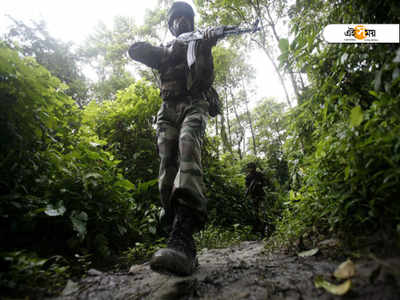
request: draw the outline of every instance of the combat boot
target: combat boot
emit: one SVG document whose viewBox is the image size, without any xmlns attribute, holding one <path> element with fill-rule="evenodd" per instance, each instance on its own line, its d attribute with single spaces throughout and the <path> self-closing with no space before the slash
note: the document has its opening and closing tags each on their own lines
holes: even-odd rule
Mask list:
<svg viewBox="0 0 400 300">
<path fill-rule="evenodd" d="M 177 210 L 172 229 L 167 243 L 167 247 L 159 250 L 154 254 L 150 262 L 150 266 L 152 270 L 160 272 L 171 272 L 180 275 L 189 275 L 193 273 L 197 265 L 195 242 L 192 236 L 197 225 L 195 216 L 193 214 L 187 207 L 179 206 Z"/>
</svg>

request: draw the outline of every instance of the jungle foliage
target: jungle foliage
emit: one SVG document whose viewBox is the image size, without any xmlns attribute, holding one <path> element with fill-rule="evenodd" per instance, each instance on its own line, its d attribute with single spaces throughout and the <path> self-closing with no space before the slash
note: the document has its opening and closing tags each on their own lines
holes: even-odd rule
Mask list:
<svg viewBox="0 0 400 300">
<path fill-rule="evenodd" d="M 42 256 L 63 255 L 73 260 L 75 255 L 92 255 L 94 260 L 109 258 L 128 247 L 132 241 L 151 241 L 156 233 L 156 220 L 157 208 L 150 198 L 154 199 L 156 180 L 141 181 L 136 180 L 134 184 L 126 178 L 129 172 L 114 153 L 113 131 L 102 140 L 96 132 L 97 128 L 88 126 L 87 118 L 95 105 L 89 105 L 86 110 L 80 110 L 74 100 L 64 93 L 66 86 L 33 59 L 28 57 L 22 57 L 16 52 L 3 45 L 0 49 L 1 63 L 0 69 L 1 83 L 1 178 L 1 233 L 3 241 L 1 250 L 7 259 L 1 263 L 13 265 L 12 257 L 20 257 L 16 251 L 23 249 L 33 251 Z M 131 90 L 146 90 L 148 94 L 138 92 L 136 96 L 141 101 L 161 101 L 153 89 L 141 83 L 131 86 Z M 145 128 L 131 132 L 132 139 L 148 134 Z M 130 117 L 137 119 L 145 117 L 142 111 L 137 111 Z M 121 101 L 127 100 L 122 92 L 114 105 L 115 109 Z M 108 118 L 109 123 L 120 121 L 112 119 L 112 114 L 104 112 L 103 117 Z M 130 139 L 127 133 L 121 143 Z M 132 153 L 138 163 L 142 159 Z M 103 125 L 108 125 L 104 119 Z"/>
<path fill-rule="evenodd" d="M 400 206 L 397 201 L 399 180 L 399 47 L 395 44 L 327 44 L 322 38 L 323 28 L 329 24 L 381 24 L 385 23 L 398 24 L 400 7 L 396 1 L 386 1 L 378 4 L 372 1 L 303 1 L 299 0 L 292 4 L 286 1 L 252 1 L 198 0 L 199 10 L 207 24 L 253 24 L 258 18 L 263 27 L 259 34 L 251 39 L 265 52 L 269 60 L 275 60 L 283 76 L 289 76 L 298 105 L 286 112 L 284 131 L 271 136 L 267 131 L 256 132 L 257 139 L 267 139 L 269 148 L 274 145 L 273 140 L 278 136 L 284 146 L 267 154 L 269 158 L 278 155 L 282 149 L 282 157 L 289 165 L 289 188 L 282 204 L 283 212 L 282 219 L 278 220 L 277 240 L 286 242 L 294 240 L 310 232 L 323 236 L 338 234 L 351 240 L 355 235 L 367 237 L 369 233 L 377 232 L 385 240 L 398 241 L 400 232 Z M 290 32 L 285 34 L 276 29 L 289 24 Z M 265 107 L 255 113 L 264 114 L 269 110 Z"/>
<path fill-rule="evenodd" d="M 377 232 L 384 241 L 398 241 L 400 232 L 399 176 L 400 142 L 399 136 L 400 124 L 399 96 L 400 80 L 399 74 L 400 50 L 397 44 L 346 44 L 326 44 L 321 37 L 322 30 L 327 24 L 350 23 L 399 23 L 399 4 L 394 1 L 385 1 L 378 5 L 371 1 L 330 2 L 318 1 L 298 1 L 289 11 L 293 38 L 286 49 L 288 60 L 281 60 L 281 66 L 291 64 L 293 68 L 308 75 L 309 84 L 298 99 L 299 105 L 289 112 L 288 138 L 285 144 L 285 149 L 292 179 L 291 188 L 280 226 L 280 234 L 286 236 L 297 236 L 312 230 L 326 234 L 338 233 L 350 239 L 358 235 L 364 237 Z"/>
</svg>

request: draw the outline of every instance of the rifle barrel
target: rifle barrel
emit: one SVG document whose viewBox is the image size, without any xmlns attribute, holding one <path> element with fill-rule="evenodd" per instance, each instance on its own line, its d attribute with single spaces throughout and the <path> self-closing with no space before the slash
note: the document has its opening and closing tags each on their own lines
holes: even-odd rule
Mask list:
<svg viewBox="0 0 400 300">
<path fill-rule="evenodd" d="M 260 30 L 260 28 L 255 29 L 257 30 L 251 29 L 243 29 L 229 30 L 224 32 L 224 35 L 243 34 L 242 33 L 254 32 Z"/>
</svg>

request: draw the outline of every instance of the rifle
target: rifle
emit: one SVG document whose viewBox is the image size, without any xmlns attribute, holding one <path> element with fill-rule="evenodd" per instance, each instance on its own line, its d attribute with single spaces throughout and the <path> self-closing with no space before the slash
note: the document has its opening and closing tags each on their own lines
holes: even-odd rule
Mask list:
<svg viewBox="0 0 400 300">
<path fill-rule="evenodd" d="M 183 33 L 177 37 L 177 40 L 181 41 L 188 44 L 187 61 L 189 68 L 193 65 L 196 60 L 196 56 L 195 51 L 197 41 L 201 40 L 205 38 L 204 32 L 198 31 Z M 258 18 L 254 24 L 253 24 L 252 28 L 240 28 L 236 26 L 221 26 L 210 29 L 214 32 L 217 39 L 221 39 L 231 35 L 237 35 L 250 32 L 254 33 L 262 29 L 258 26 L 259 22 Z"/>
<path fill-rule="evenodd" d="M 237 26 L 221 26 L 210 29 L 215 32 L 215 35 L 217 39 L 221 39 L 231 35 L 239 35 L 245 33 L 254 33 L 262 29 L 258 26 L 259 22 L 258 18 L 254 24 L 253 24 L 252 28 L 240 28 Z M 194 32 L 189 32 L 183 33 L 176 38 L 181 41 L 186 42 L 201 40 L 205 38 L 204 32 L 198 31 L 192 31 Z"/>
</svg>

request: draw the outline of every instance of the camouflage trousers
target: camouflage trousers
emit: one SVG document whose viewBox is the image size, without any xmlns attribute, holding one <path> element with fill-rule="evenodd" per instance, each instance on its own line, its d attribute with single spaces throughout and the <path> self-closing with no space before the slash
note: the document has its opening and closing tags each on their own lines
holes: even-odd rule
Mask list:
<svg viewBox="0 0 400 300">
<path fill-rule="evenodd" d="M 157 115 L 157 146 L 160 159 L 159 180 L 159 184 L 160 196 L 164 211 L 162 218 L 162 225 L 168 230 L 172 225 L 177 205 L 183 205 L 189 207 L 194 213 L 198 220 L 199 226 L 198 230 L 202 228 L 207 217 L 207 201 L 204 195 L 204 189 L 203 174 L 201 160 L 201 148 L 208 118 L 208 102 L 201 98 L 195 98 L 189 96 L 164 100 L 160 109 Z"/>
</svg>

